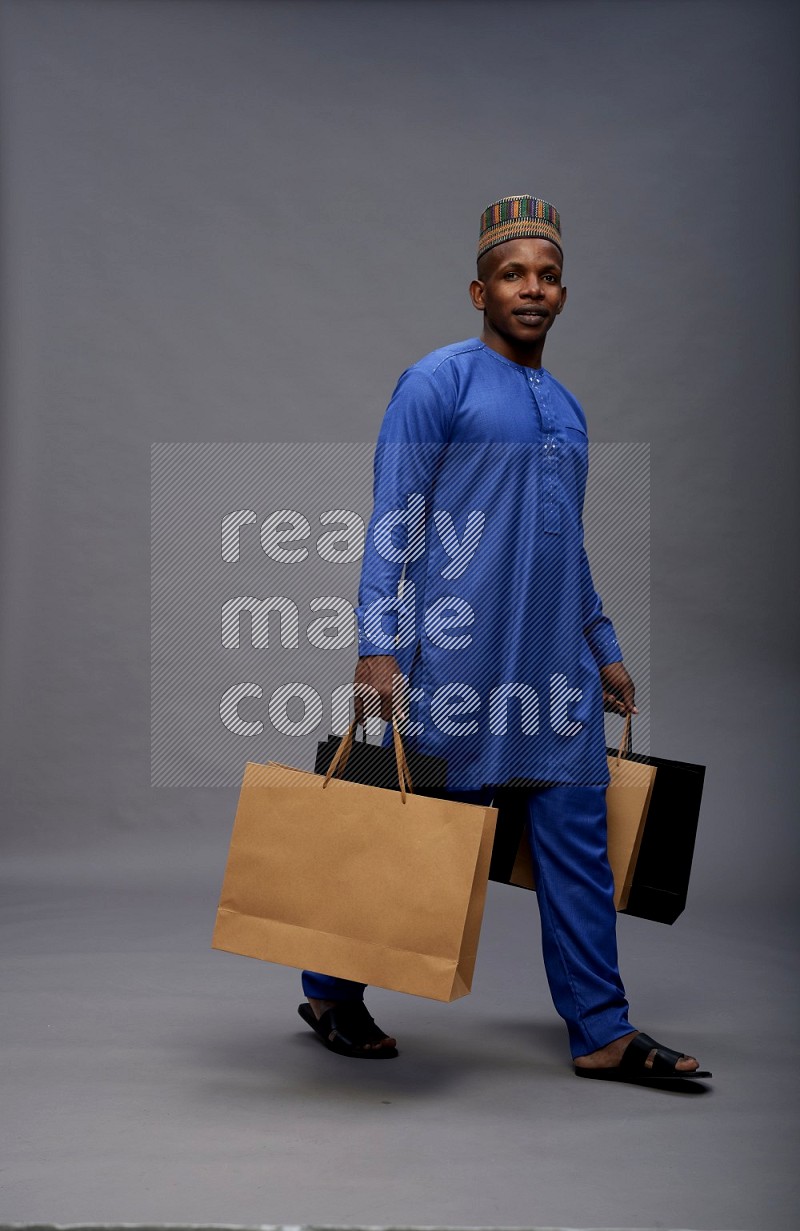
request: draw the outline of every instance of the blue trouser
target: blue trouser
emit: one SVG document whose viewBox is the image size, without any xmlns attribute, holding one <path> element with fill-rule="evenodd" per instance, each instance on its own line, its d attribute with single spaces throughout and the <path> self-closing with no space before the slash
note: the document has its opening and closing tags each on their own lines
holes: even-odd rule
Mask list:
<svg viewBox="0 0 800 1231">
<path fill-rule="evenodd" d="M 572 1057 L 590 1053 L 633 1030 L 627 1018 L 628 1005 L 618 969 L 613 879 L 607 856 L 605 786 L 551 786 L 528 792 L 528 828 L 540 914 L 544 964 L 555 1007 L 567 1024 Z M 305 970 L 301 979 L 306 997 L 333 1000 L 362 999 L 366 985 Z M 490 804 L 495 789 L 488 787 L 478 791 L 448 792 L 447 798 L 478 804 Z"/>
</svg>

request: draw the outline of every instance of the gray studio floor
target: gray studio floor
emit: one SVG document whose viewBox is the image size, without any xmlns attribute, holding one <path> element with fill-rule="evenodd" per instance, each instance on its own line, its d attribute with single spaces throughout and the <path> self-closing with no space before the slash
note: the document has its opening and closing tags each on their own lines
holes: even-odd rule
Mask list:
<svg viewBox="0 0 800 1231">
<path fill-rule="evenodd" d="M 94 866 L 78 859 L 37 880 L 31 864 L 14 864 L 2 896 L 2 1038 L 5 1052 L 0 1222 L 146 1222 L 631 1227 L 796 1231 L 799 1209 L 793 1192 L 798 1066 L 793 954 L 779 927 L 745 932 L 690 911 L 672 928 L 621 917 L 622 970 L 635 1008 L 634 1023 L 667 1042 L 694 1052 L 715 1074 L 708 1092 L 686 1095 L 576 1080 L 571 1072 L 561 1023 L 554 1017 L 541 972 L 535 902 L 527 892 L 491 885 L 473 995 L 449 1006 L 375 990 L 369 1002 L 378 1021 L 398 1035 L 402 1056 L 381 1064 L 348 1061 L 327 1053 L 297 1018 L 298 980 L 295 972 L 209 949 L 221 867 L 204 852 L 194 852 L 192 865 L 165 851 L 154 874 L 141 854 L 119 850 Z"/>
</svg>

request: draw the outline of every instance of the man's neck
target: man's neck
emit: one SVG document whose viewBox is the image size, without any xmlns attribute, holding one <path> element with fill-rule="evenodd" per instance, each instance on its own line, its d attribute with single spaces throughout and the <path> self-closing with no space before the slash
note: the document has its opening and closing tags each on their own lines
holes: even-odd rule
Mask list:
<svg viewBox="0 0 800 1231">
<path fill-rule="evenodd" d="M 544 346 L 544 339 L 528 348 L 515 347 L 499 335 L 484 328 L 481 335 L 481 340 L 488 348 L 492 349 L 505 358 L 519 365 L 537 369 L 542 367 L 542 357 Z"/>
</svg>

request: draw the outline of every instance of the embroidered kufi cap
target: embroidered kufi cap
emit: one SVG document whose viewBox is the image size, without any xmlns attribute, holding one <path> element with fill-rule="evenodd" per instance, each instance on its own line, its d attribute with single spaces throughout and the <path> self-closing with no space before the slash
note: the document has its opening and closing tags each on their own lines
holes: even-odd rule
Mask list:
<svg viewBox="0 0 800 1231">
<path fill-rule="evenodd" d="M 552 242 L 562 250 L 560 218 L 559 213 L 553 205 L 541 199 L 527 195 L 517 195 L 503 198 L 489 205 L 481 216 L 478 252 L 478 259 L 491 248 L 506 241 L 523 238 L 543 238 Z"/>
</svg>

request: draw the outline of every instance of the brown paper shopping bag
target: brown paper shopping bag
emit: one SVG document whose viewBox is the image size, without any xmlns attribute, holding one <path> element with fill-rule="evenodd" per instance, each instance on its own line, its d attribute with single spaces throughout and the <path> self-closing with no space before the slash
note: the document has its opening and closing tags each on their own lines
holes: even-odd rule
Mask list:
<svg viewBox="0 0 800 1231">
<path fill-rule="evenodd" d="M 399 735 L 394 731 L 400 792 L 349 782 L 334 775 L 344 769 L 356 726 L 353 722 L 325 776 L 274 763 L 246 765 L 212 941 L 214 948 L 443 1001 L 453 1000 L 470 992 L 482 919 L 497 809 L 414 795 Z"/>
<path fill-rule="evenodd" d="M 630 715 L 628 715 L 618 753 L 607 758 L 611 778 L 606 794 L 609 862 L 614 876 L 616 910 L 624 911 L 628 903 L 656 775 L 656 767 L 628 759 L 622 752 L 630 753 Z M 501 828 L 507 820 L 516 847 L 510 872 L 504 872 L 500 866 L 504 859 L 496 859 L 493 865 L 493 878 L 520 887 L 535 889 L 533 866 L 523 818 L 519 813 L 523 800 L 522 792 L 509 787 L 494 799 L 499 806 Z"/>
</svg>

